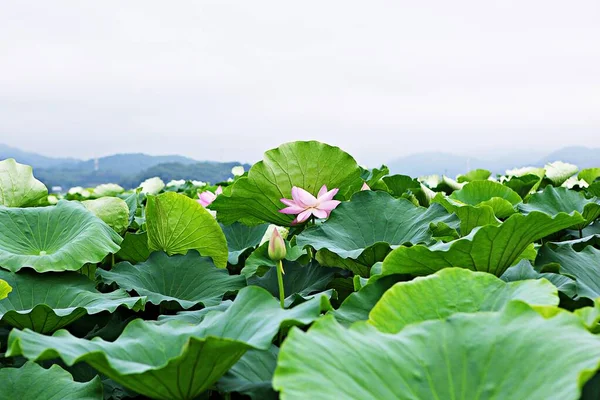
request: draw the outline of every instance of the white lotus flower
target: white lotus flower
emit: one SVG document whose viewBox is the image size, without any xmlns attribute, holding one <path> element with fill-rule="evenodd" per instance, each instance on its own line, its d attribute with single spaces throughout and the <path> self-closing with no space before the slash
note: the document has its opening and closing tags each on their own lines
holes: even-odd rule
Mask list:
<svg viewBox="0 0 600 400">
<path fill-rule="evenodd" d="M 242 176 L 245 172 L 245 170 L 243 166 L 241 165 L 237 166 L 234 166 L 231 170 L 232 175 L 237 176 Z"/>
<path fill-rule="evenodd" d="M 279 226 L 272 224 L 270 224 L 260 242 L 260 246 L 261 245 L 269 241 L 274 231 L 276 228 L 283 239 L 286 239 L 289 233 L 289 231 L 287 228 Z"/>
<path fill-rule="evenodd" d="M 169 181 L 166 185 L 167 187 L 180 186 L 184 185 L 186 181 L 182 179 L 183 180 L 173 180 Z"/>
<path fill-rule="evenodd" d="M 159 193 L 165 186 L 164 182 L 158 177 L 154 177 L 148 179 L 141 183 L 139 187 L 141 188 L 141 193 L 146 194 L 155 195 Z"/>
</svg>

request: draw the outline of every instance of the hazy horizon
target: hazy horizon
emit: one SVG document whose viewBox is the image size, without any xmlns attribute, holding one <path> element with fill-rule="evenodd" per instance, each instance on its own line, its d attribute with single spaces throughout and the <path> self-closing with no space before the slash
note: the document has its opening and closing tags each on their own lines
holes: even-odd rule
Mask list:
<svg viewBox="0 0 600 400">
<path fill-rule="evenodd" d="M 462 155 L 477 152 L 476 157 L 502 157 L 503 153 L 515 151 L 545 154 L 566 146 L 595 146 L 600 136 L 600 56 L 597 44 L 600 39 L 600 3 L 588 0 L 568 4 L 562 1 L 492 2 L 465 1 L 416 3 L 405 1 L 348 1 L 288 3 L 262 0 L 250 3 L 219 1 L 165 3 L 154 1 L 108 2 L 95 3 L 60 1 L 45 3 L 24 1 L 4 3 L 0 21 L 0 48 L 0 143 L 43 155 L 87 159 L 117 153 L 178 154 L 201 160 L 255 162 L 264 151 L 286 141 L 315 139 L 342 147 L 362 163 L 373 165 L 415 153 L 438 151 Z"/>
</svg>

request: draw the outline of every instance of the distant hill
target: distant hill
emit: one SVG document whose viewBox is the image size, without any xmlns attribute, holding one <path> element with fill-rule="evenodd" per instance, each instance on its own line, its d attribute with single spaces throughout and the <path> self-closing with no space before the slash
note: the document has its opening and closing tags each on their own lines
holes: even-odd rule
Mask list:
<svg viewBox="0 0 600 400">
<path fill-rule="evenodd" d="M 102 171 L 106 173 L 111 172 L 116 172 L 120 174 L 124 174 L 133 175 L 138 174 L 147 169 L 157 165 L 166 163 L 193 164 L 199 161 L 187 157 L 176 155 L 156 156 L 139 153 L 125 153 L 123 154 L 118 154 L 85 161 L 81 161 L 71 165 L 61 166 L 65 169 L 71 169 L 82 172 Z"/>
<path fill-rule="evenodd" d="M 482 157 L 473 157 L 441 152 L 429 152 L 405 156 L 392 161 L 387 164 L 392 173 L 402 174 L 412 176 L 418 176 L 436 174 L 444 174 L 451 177 L 464 173 L 471 169 L 482 168 L 490 170 L 495 174 L 502 174 L 508 169 L 525 166 L 542 166 L 549 162 L 560 161 L 569 162 L 577 165 L 580 169 L 594 167 L 600 167 L 600 149 L 594 149 L 583 147 L 567 147 L 540 158 L 534 154 L 523 152 L 505 155 L 498 159 L 486 159 Z"/>
<path fill-rule="evenodd" d="M 542 165 L 548 162 L 552 162 L 558 160 L 575 164 L 581 168 L 600 167 L 600 148 L 590 148 L 579 146 L 574 146 L 572 147 L 566 147 L 556 151 L 539 160 L 538 164 Z"/>
<path fill-rule="evenodd" d="M 104 183 L 117 183 L 126 188 L 134 188 L 145 179 L 158 176 L 166 182 L 173 179 L 189 179 L 213 182 L 223 181 L 231 177 L 231 167 L 242 164 L 238 162 L 213 162 L 209 161 L 201 162 L 188 157 L 176 155 L 156 156 L 139 153 L 119 154 L 84 161 L 75 159 L 63 158 L 54 158 L 27 152 L 8 146 L 0 145 L 0 159 L 14 158 L 21 163 L 31 165 L 34 169 L 35 176 L 50 188 L 54 186 L 59 186 L 65 189 L 76 186 L 91 187 Z M 244 168 L 249 169 L 247 163 Z"/>
<path fill-rule="evenodd" d="M 30 165 L 34 168 L 48 168 L 60 165 L 69 165 L 77 163 L 81 161 L 73 158 L 56 158 L 45 156 L 35 153 L 23 151 L 19 149 L 5 145 L 0 144 L 0 159 L 13 158 L 19 163 Z"/>
</svg>

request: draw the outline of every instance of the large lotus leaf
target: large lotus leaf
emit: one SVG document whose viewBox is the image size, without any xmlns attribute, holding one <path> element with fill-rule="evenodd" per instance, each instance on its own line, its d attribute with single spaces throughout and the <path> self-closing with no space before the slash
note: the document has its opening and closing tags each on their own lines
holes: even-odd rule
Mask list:
<svg viewBox="0 0 600 400">
<path fill-rule="evenodd" d="M 187 309 L 199 304 L 206 306 L 212 306 L 220 303 L 225 293 L 237 291 L 246 285 L 244 277 L 239 275 L 230 276 L 227 270 L 217 268 L 209 257 L 202 257 L 195 251 L 191 251 L 184 255 L 175 255 L 170 257 L 163 252 L 153 252 L 146 262 L 133 265 L 128 262 L 123 262 L 116 265 L 109 271 L 98 269 L 97 274 L 104 283 L 117 283 L 119 287 L 128 291 L 134 291 L 139 294 L 147 297 L 148 301 L 157 305 L 163 302 L 177 302 L 182 308 Z"/>
<path fill-rule="evenodd" d="M 0 279 L 0 300 L 5 299 L 12 290 L 11 286 L 5 281 Z"/>
<path fill-rule="evenodd" d="M 551 181 L 554 186 L 559 186 L 563 184 L 567 179 L 574 175 L 578 172 L 578 167 L 575 165 L 559 161 L 557 161 L 545 165 L 545 176 Z"/>
<path fill-rule="evenodd" d="M 473 229 L 479 226 L 492 225 L 498 225 L 502 222 L 496 218 L 493 208 L 489 205 L 482 204 L 476 206 L 468 205 L 448 197 L 441 193 L 439 193 L 433 198 L 432 202 L 441 204 L 448 212 L 454 212 L 460 221 L 460 231 L 462 236 L 468 235 Z"/>
<path fill-rule="evenodd" d="M 573 211 L 578 211 L 584 217 L 585 221 L 572 227 L 576 229 L 582 229 L 591 223 L 600 216 L 600 199 L 596 198 L 588 199 L 581 193 L 561 187 L 557 188 L 547 185 L 543 191 L 531 195 L 527 203 L 517 206 L 522 213 L 526 214 L 532 211 L 539 211 L 553 215 L 562 212 L 569 213 Z"/>
<path fill-rule="evenodd" d="M 483 180 L 483 181 L 487 180 L 491 176 L 491 172 L 487 170 L 483 169 L 476 169 L 470 171 L 463 175 L 459 175 L 457 178 L 457 182 L 461 183 L 466 182 L 470 182 L 479 180 Z"/>
<path fill-rule="evenodd" d="M 589 184 L 591 185 L 595 181 L 599 178 L 600 178 L 600 168 L 588 168 L 580 171 L 578 175 L 578 179 L 583 180 Z"/>
<path fill-rule="evenodd" d="M 280 198 L 291 198 L 291 190 L 293 186 L 300 187 L 315 195 L 324 184 L 328 189 L 339 188 L 338 199 L 348 199 L 351 194 L 359 189 L 362 183 L 359 166 L 351 156 L 339 148 L 315 141 L 287 143 L 265 153 L 263 160 L 253 165 L 247 176 L 237 179 L 233 185 L 231 194 L 218 196 L 210 207 L 218 212 L 217 218 L 225 224 L 242 221 L 249 217 L 282 226 L 289 226 L 295 217 L 278 212 L 285 207 L 281 202 Z"/>
<path fill-rule="evenodd" d="M 148 237 L 147 232 L 135 233 L 127 232 L 121 245 L 121 249 L 115 254 L 119 259 L 133 263 L 139 263 L 147 260 L 150 255 L 150 251 L 148 245 Z"/>
<path fill-rule="evenodd" d="M 543 176 L 541 177 L 535 174 L 527 174 L 519 177 L 514 176 L 503 182 L 504 185 L 510 188 L 518 194 L 521 198 L 526 199 L 531 192 L 536 190 L 539 186 L 541 182 Z"/>
<path fill-rule="evenodd" d="M 499 218 L 505 218 L 511 215 L 515 212 L 514 206 L 523 201 L 518 194 L 508 187 L 497 182 L 487 181 L 474 181 L 467 184 L 461 189 L 453 192 L 449 197 L 454 200 L 473 206 L 481 205 L 490 207 L 494 210 L 494 214 Z"/>
<path fill-rule="evenodd" d="M 124 192 L 126 190 L 118 184 L 110 183 L 106 184 L 102 184 L 93 189 L 92 195 L 97 198 L 106 197 L 111 197 L 116 196 Z"/>
<path fill-rule="evenodd" d="M 277 363 L 277 359 L 279 348 L 273 345 L 267 350 L 260 350 L 250 349 L 218 382 L 218 387 L 221 392 L 236 392 L 244 394 L 255 400 L 277 400 L 278 396 L 272 387 L 272 379 Z"/>
<path fill-rule="evenodd" d="M 148 196 L 146 211 L 146 221 L 150 251 L 161 250 L 170 255 L 177 254 L 184 254 L 193 249 L 198 251 L 201 255 L 211 257 L 216 265 L 221 268 L 225 268 L 227 264 L 228 253 L 226 239 L 219 225 L 208 211 L 196 201 L 183 195 L 172 192 L 168 192 L 157 196 Z"/>
<path fill-rule="evenodd" d="M 69 366 L 84 361 L 114 381 L 140 394 L 154 399 L 175 400 L 191 400 L 208 389 L 251 348 L 266 350 L 271 346 L 271 342 L 282 324 L 303 325 L 310 323 L 319 316 L 322 310 L 321 299 L 317 298 L 288 310 L 281 309 L 277 300 L 263 288 L 248 287 L 240 291 L 234 303 L 224 312 L 214 312 L 207 314 L 199 325 L 193 325 L 178 321 L 159 323 L 137 319 L 130 323 L 116 341 L 108 342 L 98 338 L 91 340 L 79 339 L 63 329 L 50 336 L 45 336 L 29 330 L 13 330 L 9 338 L 7 357 L 22 355 L 31 360 L 45 360 L 59 357 Z"/>
<path fill-rule="evenodd" d="M 230 300 L 226 300 L 215 306 L 206 307 L 199 310 L 189 311 L 182 311 L 178 312 L 174 315 L 160 315 L 158 319 L 159 323 L 163 323 L 171 321 L 177 320 L 191 324 L 198 324 L 210 313 L 216 311 L 225 311 L 234 303 Z"/>
<path fill-rule="evenodd" d="M 476 228 L 466 237 L 447 243 L 438 243 L 429 247 L 418 245 L 410 247 L 400 247 L 392 251 L 384 260 L 382 271 L 384 275 L 395 274 L 427 275 L 444 268 L 457 267 L 478 271 L 488 272 L 500 277 L 511 265 L 519 260 L 522 253 L 535 241 L 573 225 L 583 221 L 583 217 L 577 212 L 570 214 L 562 213 L 552 216 L 537 211 L 533 211 L 527 215 L 514 214 L 499 226 L 488 225 Z"/>
<path fill-rule="evenodd" d="M 386 291 L 395 284 L 399 279 L 395 276 L 386 276 L 379 279 L 368 283 L 357 291 L 350 294 L 338 308 L 327 313 L 334 315 L 337 321 L 346 326 L 348 326 L 357 321 L 364 321 L 369 318 L 369 314 L 372 309 Z"/>
<path fill-rule="evenodd" d="M 274 389 L 281 391 L 282 400 L 309 399 L 333 399 L 342 398 L 346 400 L 481 399 L 513 400 L 518 399 L 546 399 L 575 400 L 579 398 L 583 384 L 592 377 L 600 362 L 600 338 L 589 333 L 577 316 L 564 312 L 547 320 L 522 302 L 512 302 L 500 312 L 465 314 L 455 314 L 445 320 L 428 321 L 408 326 L 396 334 L 385 334 L 365 324 L 358 324 L 346 329 L 329 316 L 317 321 L 307 333 L 294 328 L 281 348 L 273 383 Z"/>
<path fill-rule="evenodd" d="M 426 277 L 419 277 L 412 281 L 398 283 L 384 293 L 369 315 L 369 322 L 382 332 L 396 333 L 408 325 L 428 320 L 444 319 L 455 313 L 473 313 L 483 311 L 499 311 L 510 301 L 519 300 L 531 305 L 548 306 L 557 306 L 559 302 L 557 288 L 546 280 L 531 280 L 507 283 L 491 274 L 480 272 L 474 272 L 461 268 L 448 268 Z"/>
<path fill-rule="evenodd" d="M 99 199 L 82 201 L 82 204 L 95 215 L 116 231 L 120 233 L 126 230 L 129 225 L 129 209 L 127 203 L 122 199 L 115 197 L 104 197 Z"/>
<path fill-rule="evenodd" d="M 48 399 L 65 400 L 103 400 L 103 389 L 101 379 L 97 377 L 86 383 L 75 382 L 70 373 L 64 370 L 59 365 L 52 365 L 49 369 L 45 369 L 33 362 L 27 362 L 20 368 L 6 368 L 0 369 L 0 400 L 44 400 Z"/>
<path fill-rule="evenodd" d="M 269 225 L 267 224 L 263 224 L 256 226 L 249 226 L 239 223 L 235 223 L 230 225 L 224 226 L 222 228 L 226 238 L 229 252 L 228 261 L 229 263 L 234 265 L 238 264 L 240 255 L 241 255 L 249 249 L 253 248 L 259 245 Z"/>
<path fill-rule="evenodd" d="M 79 270 L 85 263 L 97 263 L 103 260 L 108 254 L 117 252 L 122 239 L 115 231 L 77 202 L 62 200 L 55 206 L 20 209 L 0 207 L 0 267 L 10 270 L 14 272 L 26 267 L 34 268 L 37 272 Z"/>
<path fill-rule="evenodd" d="M 539 251 L 536 260 L 536 267 L 541 268 L 549 264 L 558 264 L 560 273 L 573 278 L 576 282 L 575 294 L 579 297 L 585 297 L 593 300 L 600 297 L 600 251 L 592 246 L 586 246 L 578 252 L 574 247 L 572 243 L 546 243 Z"/>
<path fill-rule="evenodd" d="M 507 282 L 514 282 L 535 279 L 545 279 L 549 281 L 561 292 L 572 298 L 576 296 L 576 283 L 574 280 L 567 276 L 555 273 L 541 273 L 535 270 L 530 260 L 521 260 L 519 263 L 507 269 L 505 273 L 499 278 Z"/>
<path fill-rule="evenodd" d="M 0 320 L 21 329 L 27 328 L 42 333 L 52 332 L 65 326 L 88 314 L 97 314 L 104 311 L 114 312 L 120 305 L 136 311 L 144 308 L 145 299 L 138 297 L 130 297 L 123 289 L 104 294 L 97 291 L 93 282 L 83 275 L 73 272 L 49 273 L 39 274 L 32 271 L 23 271 L 15 274 L 0 269 L 0 278 L 6 281 L 12 286 L 13 290 L 6 299 L 0 300 Z"/>
<path fill-rule="evenodd" d="M 416 206 L 406 199 L 396 199 L 386 192 L 363 191 L 354 195 L 350 201 L 340 204 L 331 214 L 330 218 L 321 225 L 310 227 L 297 236 L 297 244 L 301 246 L 309 245 L 318 250 L 326 249 L 345 259 L 347 258 L 358 259 L 367 249 L 379 244 L 384 244 L 386 249 L 393 248 L 403 244 L 429 243 L 433 241 L 431 225 L 442 223 L 453 225 L 457 225 L 456 217 L 449 214 L 441 206 L 436 205 L 426 208 Z M 372 258 L 370 265 L 383 259 Z M 383 256 L 388 253 L 384 251 Z"/>
<path fill-rule="evenodd" d="M 298 298 L 307 299 L 312 297 L 311 295 L 325 291 L 328 285 L 333 279 L 336 273 L 341 271 L 336 268 L 332 268 L 324 267 L 314 262 L 306 266 L 296 262 L 291 262 L 284 259 L 283 266 L 285 274 L 283 281 L 284 285 L 285 305 L 288 306 L 294 303 Z M 262 277 L 254 276 L 248 278 L 248 284 L 265 288 L 276 297 L 279 298 L 279 290 L 276 266 L 268 270 Z"/>
<path fill-rule="evenodd" d="M 13 158 L 0 161 L 0 204 L 9 207 L 25 207 L 37 205 L 43 199 L 47 197 L 48 191 L 45 185 L 34 177 L 30 166 L 17 163 Z"/>
</svg>

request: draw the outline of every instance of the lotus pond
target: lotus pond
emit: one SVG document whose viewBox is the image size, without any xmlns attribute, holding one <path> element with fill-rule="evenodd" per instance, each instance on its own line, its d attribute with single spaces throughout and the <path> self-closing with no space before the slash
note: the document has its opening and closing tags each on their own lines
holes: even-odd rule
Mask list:
<svg viewBox="0 0 600 400">
<path fill-rule="evenodd" d="M 93 188 L 74 188 L 63 194 L 50 194 L 31 169 L 10 159 L 0 161 L 0 400 L 199 399 L 438 399 L 576 400 L 600 398 L 600 168 L 584 169 L 558 161 L 544 166 L 520 168 L 497 175 L 485 170 L 465 171 L 464 175 L 413 177 L 390 173 L 385 166 L 368 170 L 342 149 L 315 141 L 287 143 L 269 151 L 248 171 L 234 167 L 230 181 L 212 183 L 150 179 L 131 191 L 110 183 Z"/>
</svg>

